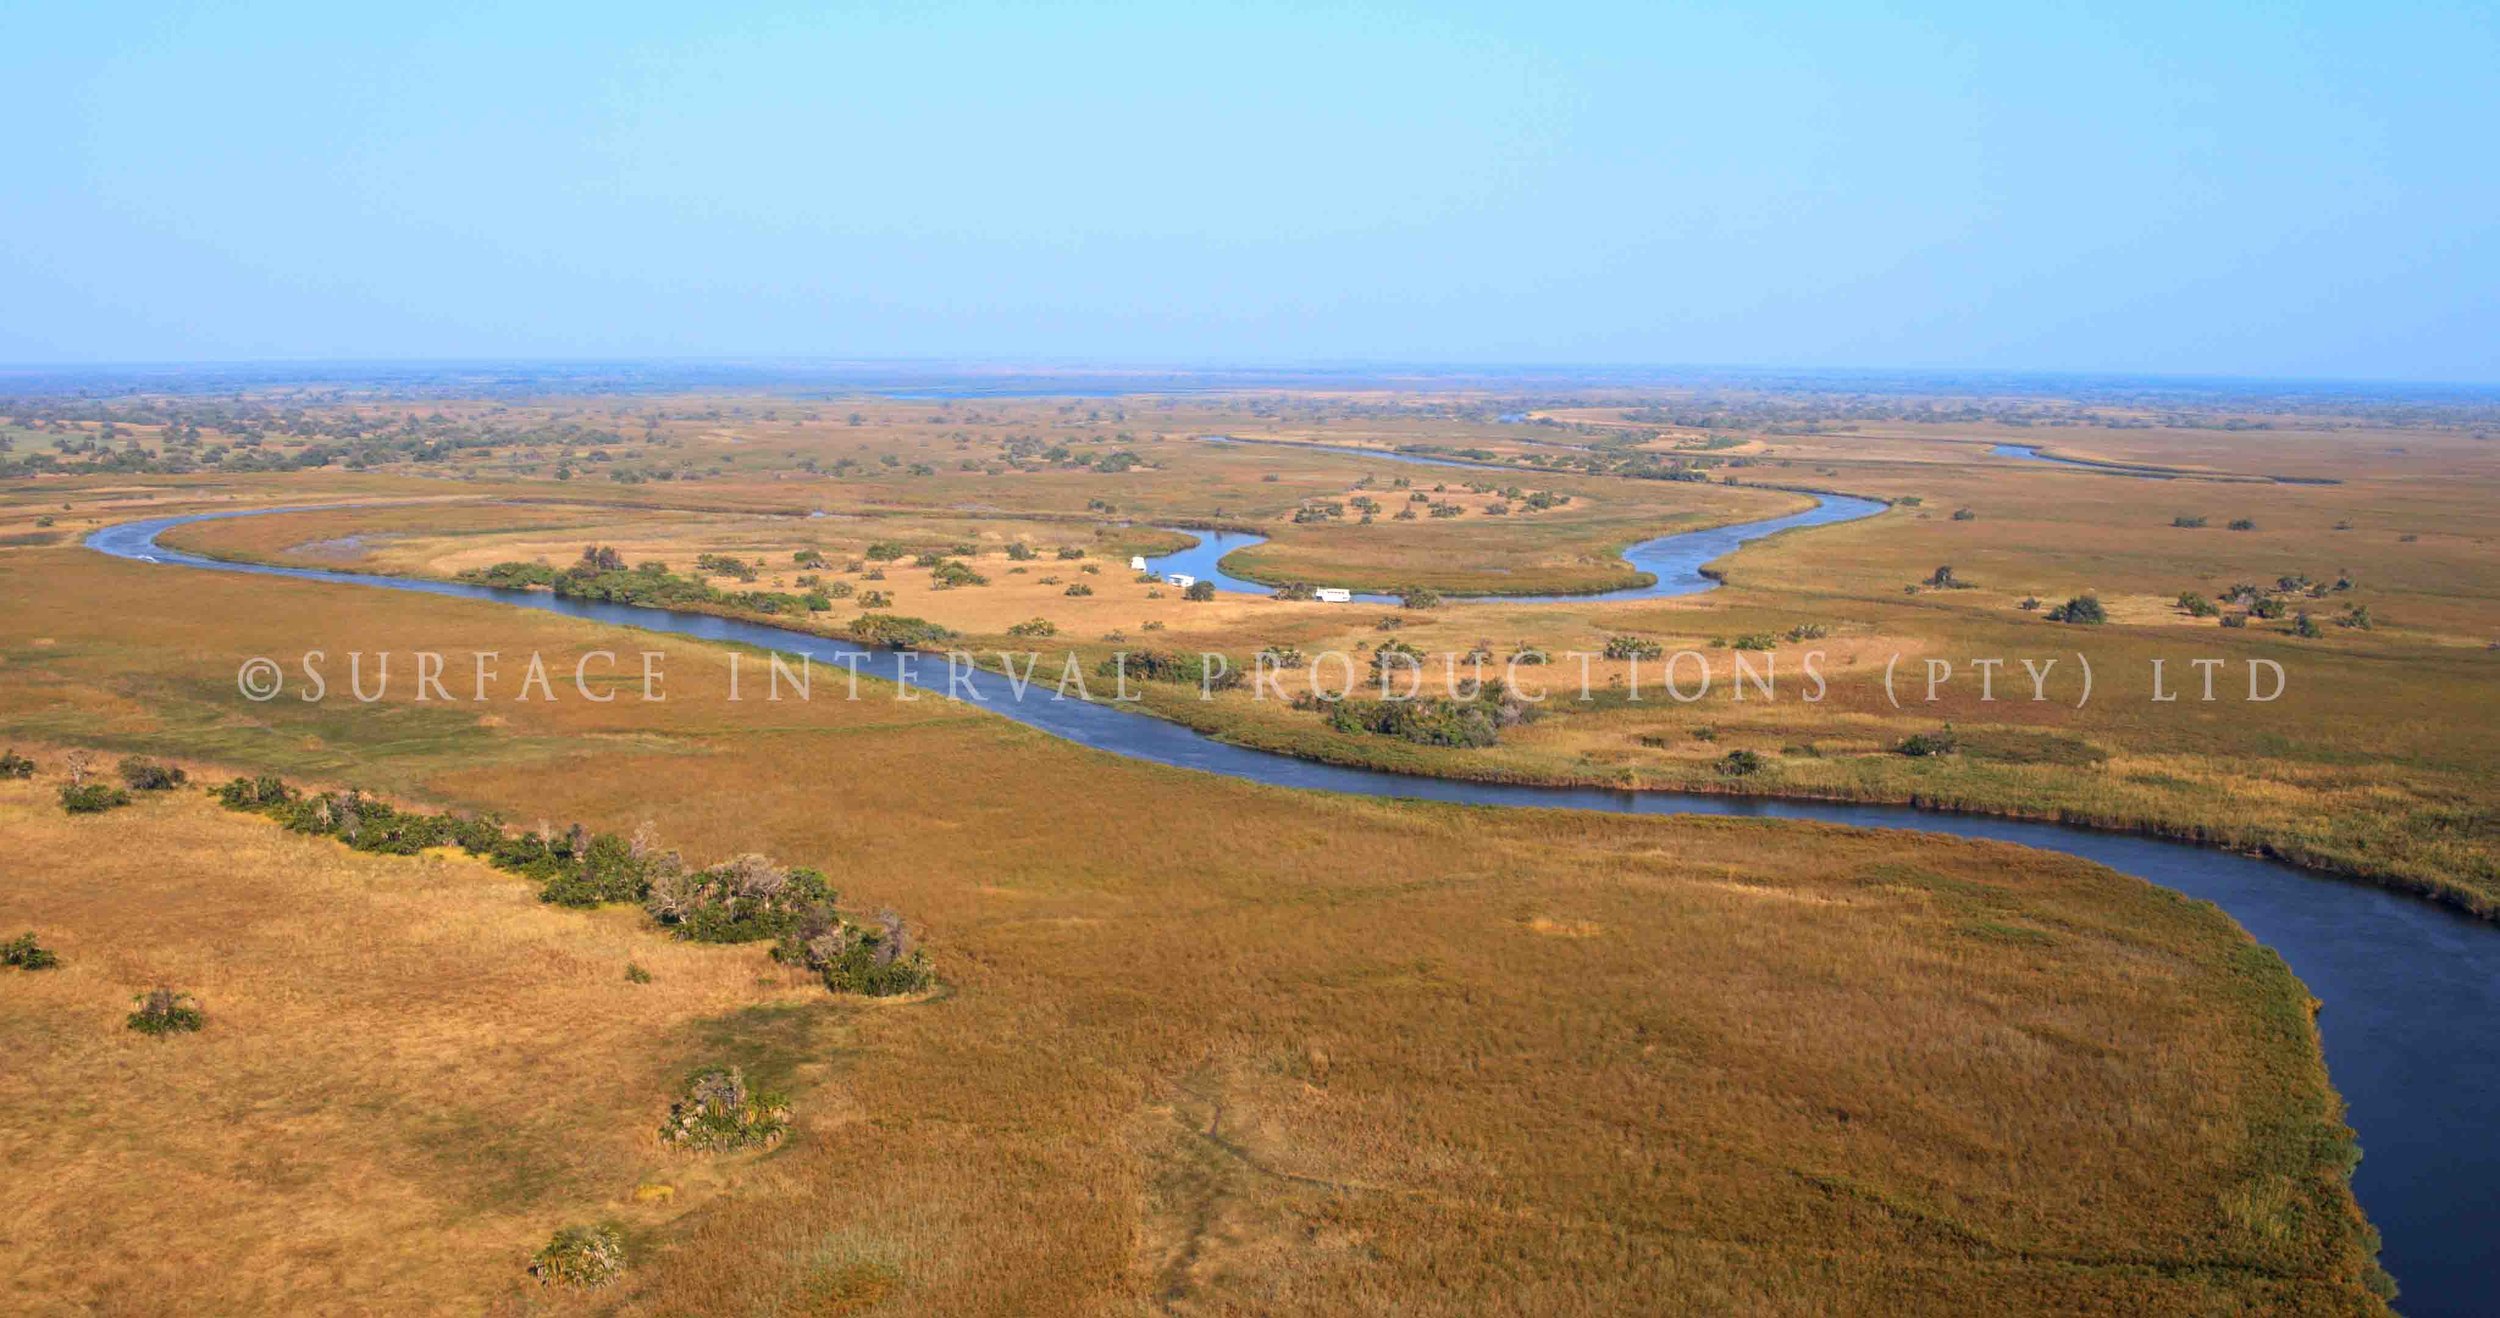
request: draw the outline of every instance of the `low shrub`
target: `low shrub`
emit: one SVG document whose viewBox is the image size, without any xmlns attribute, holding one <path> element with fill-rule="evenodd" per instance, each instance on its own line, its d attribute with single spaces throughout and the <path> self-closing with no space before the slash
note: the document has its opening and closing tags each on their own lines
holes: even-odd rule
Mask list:
<svg viewBox="0 0 2500 1318">
<path fill-rule="evenodd" d="M 128 791 L 98 781 L 62 786 L 59 790 L 60 803 L 65 812 L 72 814 L 96 814 L 129 805 L 132 799 Z"/>
<path fill-rule="evenodd" d="M 1958 740 L 1950 724 L 1937 732 L 1912 734 L 1894 747 L 1899 754 L 1915 758 L 1952 754 L 1959 748 Z"/>
<path fill-rule="evenodd" d="M 1439 590 L 1423 587 L 1411 587 L 1400 591 L 1400 607 L 1412 610 L 1426 610 L 1439 607 L 1443 601 Z"/>
<path fill-rule="evenodd" d="M 960 587 L 981 586 L 988 584 L 988 578 L 960 561 L 949 559 L 934 564 L 932 572 L 932 584 L 935 589 L 952 589 Z"/>
<path fill-rule="evenodd" d="M 2253 519 L 2245 518 L 2233 519 L 2228 524 L 2228 529 L 2234 531 L 2251 531 L 2257 528 Z"/>
<path fill-rule="evenodd" d="M 1208 602 L 1213 600 L 1217 594 L 1214 582 L 1207 580 L 1200 580 L 1193 583 L 1183 591 L 1183 599 L 1193 602 Z"/>
<path fill-rule="evenodd" d="M 1763 770 L 1768 762 L 1757 752 L 1745 749 L 1729 751 L 1714 767 L 1721 776 L 1734 777 L 1750 776 Z"/>
<path fill-rule="evenodd" d="M 2201 594 L 2194 592 L 2182 592 L 2179 596 L 2177 602 L 2179 608 L 2193 617 L 2208 617 L 2219 616 L 2220 608 Z"/>
<path fill-rule="evenodd" d="M 1092 587 L 1084 583 L 1075 583 L 1068 586 L 1063 593 L 1066 597 L 1086 597 L 1091 596 L 1095 593 Z"/>
<path fill-rule="evenodd" d="M 2175 528 L 2189 529 L 2204 528 L 2207 524 L 2207 518 L 2201 516 L 2180 515 L 2174 516 L 2171 526 Z"/>
<path fill-rule="evenodd" d="M 659 1132 L 662 1142 L 681 1149 L 716 1152 L 773 1147 L 787 1134 L 791 1108 L 782 1096 L 754 1091 L 739 1068 L 703 1070 L 690 1081 L 683 1097 L 673 1104 Z"/>
<path fill-rule="evenodd" d="M 34 761 L 18 754 L 12 748 L 4 754 L 0 754 L 0 779 L 27 779 L 32 777 L 37 767 Z"/>
<path fill-rule="evenodd" d="M 1385 736 L 1423 745 L 1474 748 L 1495 746 L 1503 729 L 1529 720 L 1534 710 L 1511 692 L 1479 691 L 1473 699 L 1415 698 L 1372 701 L 1336 700 L 1323 702 L 1330 727 L 1337 731 Z"/>
<path fill-rule="evenodd" d="M 1209 691 L 1227 690 L 1240 686 L 1246 678 L 1240 670 L 1227 664 L 1220 670 L 1211 672 L 1207 655 L 1183 654 L 1152 650 L 1123 651 L 1099 662 L 1096 667 L 1097 676 L 1117 678 L 1122 675 L 1178 684 L 1200 686 Z"/>
<path fill-rule="evenodd" d="M 774 953 L 776 959 L 817 973 L 828 991 L 876 997 L 897 996 L 921 991 L 930 985 L 934 976 L 903 918 L 890 911 L 880 912 L 874 928 L 845 920 L 826 907 L 809 914 L 800 927 L 784 937 Z"/>
<path fill-rule="evenodd" d="M 1056 624 L 1047 619 L 1037 617 L 1021 623 L 1011 625 L 1007 630 L 1008 635 L 1020 637 L 1047 637 L 1055 635 L 1058 630 Z"/>
<path fill-rule="evenodd" d="M 913 616 L 878 613 L 864 613 L 849 624 L 850 636 L 862 643 L 900 650 L 929 646 L 952 638 L 954 633 L 938 624 Z"/>
<path fill-rule="evenodd" d="M 0 943 L 0 965 L 10 966 L 29 971 L 56 968 L 59 963 L 55 953 L 38 945 L 34 932 L 30 931 Z"/>
<path fill-rule="evenodd" d="M 605 1225 L 581 1225 L 561 1229 L 532 1257 L 528 1271 L 543 1285 L 563 1285 L 580 1289 L 592 1289 L 610 1284 L 622 1276 L 627 1264 L 623 1237 L 616 1228 Z"/>
<path fill-rule="evenodd" d="M 136 756 L 125 758 L 118 763 L 118 772 L 130 789 L 140 791 L 161 791 L 176 788 L 188 781 L 186 772 L 178 767 Z"/>
<path fill-rule="evenodd" d="M 836 896 L 821 873 L 803 868 L 781 868 L 762 855 L 749 853 L 700 871 L 653 876 L 645 906 L 653 918 L 682 938 L 696 942 L 736 943 L 778 938 L 800 928 L 808 916 L 831 910 Z"/>
<path fill-rule="evenodd" d="M 191 997 L 167 987 L 160 986 L 134 999 L 138 1006 L 126 1019 L 127 1028 L 152 1036 L 160 1037 L 174 1033 L 200 1031 L 205 1025 L 204 1015 Z"/>
<path fill-rule="evenodd" d="M 1647 638 L 1619 634 L 1608 637 L 1603 648 L 1603 656 L 1608 660 L 1657 659 L 1664 655 L 1663 643 Z"/>
<path fill-rule="evenodd" d="M 2065 603 L 2050 609 L 2046 615 L 2049 621 L 2082 625 L 2100 625 L 2106 622 L 2106 610 L 2095 595 L 2086 594 L 2071 598 Z"/>
</svg>

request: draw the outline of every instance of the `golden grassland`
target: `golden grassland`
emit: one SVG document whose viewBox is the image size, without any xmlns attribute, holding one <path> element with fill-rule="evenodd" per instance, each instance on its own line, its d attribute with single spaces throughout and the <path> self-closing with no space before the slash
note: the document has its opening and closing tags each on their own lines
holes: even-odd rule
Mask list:
<svg viewBox="0 0 2500 1318">
<path fill-rule="evenodd" d="M 634 500 L 635 511 L 585 503 L 323 514 L 188 527 L 171 541 L 233 556 L 427 575 L 513 558 L 566 562 L 593 538 L 680 566 L 706 550 L 762 558 L 786 581 L 790 552 L 816 547 L 840 564 L 881 538 L 937 549 L 968 543 L 990 586 L 939 591 L 909 566 L 829 574 L 963 633 L 974 648 L 1026 648 L 1006 628 L 1041 617 L 1093 659 L 1118 644 L 1248 655 L 1264 645 L 1363 652 L 1393 636 L 1432 653 L 1596 650 L 1621 632 L 1700 652 L 1716 674 L 1712 694 L 1688 705 L 1653 693 L 1637 704 L 1610 693 L 1636 676 L 1622 663 L 1591 666 L 1596 701 L 1558 700 L 1495 748 L 1454 751 L 1336 733 L 1279 701 L 1150 690 L 1154 709 L 1231 738 L 1323 758 L 1446 775 L 1919 802 L 2193 836 L 2424 891 L 2487 915 L 2500 910 L 2500 794 L 2489 691 L 2500 660 L 2500 579 L 2492 571 L 2500 445 L 2452 430 L 2305 429 L 2283 417 L 2266 431 L 1881 425 L 1747 439 L 1739 479 L 1904 500 L 1881 518 L 1780 536 L 1729 557 L 1724 589 L 1680 599 L 1551 605 L 1464 602 L 1421 613 L 1232 598 L 1197 604 L 1124 572 L 1125 554 L 1169 546 L 1146 528 L 1157 522 L 1253 526 L 1276 539 L 1230 562 L 1277 577 L 1433 579 L 1546 590 L 1592 584 L 1590 560 L 1659 530 L 1787 511 L 1799 497 L 1772 490 L 1520 474 L 1517 481 L 1573 491 L 1573 504 L 1526 517 L 1296 526 L 1289 515 L 1304 497 L 1343 498 L 1361 458 L 1303 447 L 1193 442 L 1197 432 L 1376 447 L 1422 442 L 1525 453 L 1531 428 L 1356 417 L 1314 423 L 1157 401 L 1070 415 L 1066 405 L 872 405 L 864 425 L 710 427 L 684 440 L 732 455 L 727 476 L 674 486 L 481 480 L 456 487 L 482 497 Z M 2293 638 L 2285 620 L 2231 630 L 2178 608 L 2177 597 L 2293 575 L 2354 586 L 2308 602 L 2327 634 Z M 944 460 L 1050 425 L 1097 449 L 1127 444 L 1161 469 L 1123 472 L 955 470 Z M 1778 637 L 1779 700 L 1732 700 L 1732 639 Z M 2154 481 L 1991 455 L 2009 441 L 2099 460 L 2227 475 Z M 2016 606 L 2088 593 L 2106 602 L 2111 625 L 2067 628 Z M 1087 546 L 1100 573 L 1003 556 L 1016 541 Z M 337 478 L 348 495 L 444 491 L 444 481 L 370 475 Z M 1952 722 L 1964 753 L 1912 760 L 1892 748 Z M 2253 659 L 2285 666 L 2283 699 L 2242 701 Z M 2050 701 L 2027 701 L 2021 660 L 2063 663 Z M 1383 464 L 1372 476 L 1433 484 L 1478 473 Z M 1717 767 L 1740 748 L 1769 758 L 1767 772 L 1732 782 Z M 2198 700 L 2190 661 L 2224 659 L 2214 703 Z M 2005 660 L 1996 700 L 1981 700 L 1973 659 Z M 1929 660 L 1954 666 L 1937 702 L 1921 699 Z M 1803 702 L 1808 651 L 1830 684 L 1824 701 Z M 795 460 L 829 469 L 847 455 L 863 465 L 836 481 L 791 468 Z M 933 474 L 897 477 L 882 458 L 915 453 Z M 1909 590 L 1946 565 L 1970 588 Z M 2079 659 L 2094 666 L 2096 698 L 2077 710 Z M 855 598 L 809 624 L 835 631 L 860 609 Z M 2186 700 L 2154 701 L 2154 660 Z M 2371 630 L 2332 625 L 2350 605 L 2370 608 Z M 1882 668 L 1897 655 L 1900 703 L 1883 692 Z M 126 493 L 80 523 L 137 507 Z M 1575 689 L 1578 668 L 1533 679 Z M 1785 640 L 1800 625 L 1827 629 L 1819 640 Z M 329 489 L 327 475 L 284 488 Z"/>
<path fill-rule="evenodd" d="M 2084 863 L 1999 845 L 1811 826 L 1480 811 L 1311 796 L 1119 761 L 941 701 L 722 705 L 720 650 L 482 603 L 167 570 L 53 547 L 0 552 L 0 597 L 15 628 L 0 653 L 0 733 L 34 745 L 46 775 L 0 789 L 0 925 L 42 929 L 69 964 L 0 980 L 12 1067 L 6 1133 L 21 1215 L 0 1244 L 27 1307 L 405 1309 L 648 1313 L 1447 1312 L 2080 1309 L 2369 1311 L 2369 1239 L 2344 1183 L 2350 1155 L 2298 983 L 2218 912 Z M 782 984 L 756 949 L 674 948 L 627 913 L 543 910 L 519 883 L 455 860 L 361 858 L 179 794 L 75 820 L 48 806 L 59 745 L 176 755 L 202 774 L 252 768 L 609 830 L 649 820 L 695 859 L 752 849 L 827 870 L 852 905 L 902 909 L 921 925 L 949 991 L 905 1006 L 813 997 Z M 231 676 L 240 657 L 320 645 L 397 652 L 667 650 L 672 700 L 659 704 L 241 701 Z M 682 1069 L 737 1051 L 776 1066 L 798 1094 L 799 1133 L 769 1156 L 698 1172 L 657 1156 L 647 1135 Z M 636 1262 L 624 1287 L 580 1302 L 536 1292 L 519 1273 L 527 1249 L 558 1224 L 608 1217 L 630 1226 Z M 129 995 L 163 978 L 202 994 L 208 1030 L 157 1042 L 118 1029 Z M 632 1188 L 658 1177 L 694 1187 L 689 1205 L 635 1205 Z M 169 1212 L 167 1184 L 216 1212 Z"/>
<path fill-rule="evenodd" d="M 0 784 L 0 834 L 9 840 L 0 922 L 37 927 L 63 966 L 0 984 L 0 1044 L 12 1061 L 0 1074 L 13 1221 L 0 1235 L 0 1293 L 12 1313 L 471 1312 L 516 1287 L 514 1268 L 563 1219 L 610 1215 L 648 1234 L 704 1204 L 722 1184 L 725 1168 L 673 1157 L 653 1137 L 679 1075 L 705 1060 L 753 1059 L 789 1075 L 800 1060 L 720 1041 L 727 1020 L 786 1014 L 824 1028 L 822 1066 L 839 1038 L 816 993 L 782 988 L 752 953 L 655 940 L 620 912 L 585 916 L 540 905 L 529 885 L 463 857 L 374 858 L 221 810 L 192 790 L 92 819 L 63 815 L 47 782 Z M 163 983 L 195 994 L 210 1022 L 202 1034 L 156 1040 L 122 1028 L 134 994 Z M 628 963 L 646 968 L 650 983 L 627 984 Z"/>
</svg>

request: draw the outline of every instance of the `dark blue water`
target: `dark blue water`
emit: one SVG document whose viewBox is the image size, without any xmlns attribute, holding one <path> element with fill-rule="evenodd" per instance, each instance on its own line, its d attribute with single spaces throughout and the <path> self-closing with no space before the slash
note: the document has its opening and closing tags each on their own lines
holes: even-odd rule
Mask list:
<svg viewBox="0 0 2500 1318">
<path fill-rule="evenodd" d="M 2500 1251 L 2500 988 L 2500 930 L 2446 908 L 2383 889 L 2321 877 L 2282 863 L 2183 844 L 2044 823 L 1954 815 L 1895 806 L 1464 782 L 1321 764 L 1215 741 L 1173 723 L 1108 705 L 1057 699 L 1037 684 L 1019 701 L 1003 675 L 979 671 L 968 679 L 982 707 L 1078 744 L 1135 759 L 1291 788 L 1513 808 L 1568 808 L 1643 815 L 1700 814 L 1811 821 L 1995 839 L 2075 855 L 2216 904 L 2283 957 L 2325 1007 L 2319 1021 L 2328 1063 L 2366 1152 L 2354 1189 L 2385 1241 L 2383 1263 L 2403 1285 L 2403 1310 L 2414 1315 L 2489 1314 Z M 894 676 L 896 655 L 760 623 L 445 582 L 221 562 L 159 548 L 155 537 L 170 526 L 272 509 L 156 519 L 105 528 L 85 542 L 101 552 L 139 561 L 493 602 L 706 640 L 740 642 L 826 662 L 867 654 L 865 672 Z M 945 696 L 946 667 L 922 659 L 911 685 Z"/>
</svg>

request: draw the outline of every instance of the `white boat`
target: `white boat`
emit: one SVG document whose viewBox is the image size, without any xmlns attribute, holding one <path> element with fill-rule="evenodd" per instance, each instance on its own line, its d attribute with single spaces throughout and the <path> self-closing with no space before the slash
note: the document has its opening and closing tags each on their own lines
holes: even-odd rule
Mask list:
<svg viewBox="0 0 2500 1318">
<path fill-rule="evenodd" d="M 1317 588 L 1314 593 L 1314 597 L 1318 602 L 1337 603 L 1348 603 L 1352 601 L 1352 592 L 1345 588 Z"/>
<path fill-rule="evenodd" d="M 1186 589 L 1195 584 L 1196 578 L 1190 574 L 1175 573 L 1166 575 L 1165 580 L 1167 584 L 1184 589 Z"/>
</svg>

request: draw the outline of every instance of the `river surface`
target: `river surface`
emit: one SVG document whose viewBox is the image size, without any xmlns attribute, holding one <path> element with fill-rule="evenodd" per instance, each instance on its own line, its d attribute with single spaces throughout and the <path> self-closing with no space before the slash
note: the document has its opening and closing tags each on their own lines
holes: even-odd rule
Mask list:
<svg viewBox="0 0 2500 1318">
<path fill-rule="evenodd" d="M 1513 603 L 1600 602 L 1688 595 L 1713 589 L 1720 583 L 1701 569 L 1744 544 L 1788 530 L 1852 521 L 1882 513 L 1888 506 L 1878 501 L 1839 495 L 1816 495 L 1816 507 L 1789 516 L 1667 535 L 1633 544 L 1622 557 L 1654 579 L 1647 585 L 1590 593 L 1475 596 L 1444 594 L 1445 600 L 1485 599 Z M 1184 574 L 1213 584 L 1221 592 L 1274 595 L 1275 587 L 1225 574 L 1220 561 L 1231 553 L 1267 542 L 1268 537 L 1244 532 L 1162 528 L 1198 538 L 1197 544 L 1171 554 L 1148 558 L 1148 567 L 1159 575 Z M 1427 466 L 1502 471 L 1518 477 L 1520 469 L 1497 464 L 1401 452 L 1208 435 L 1200 441 L 1219 444 L 1272 444 L 1277 447 L 1332 452 L 1352 457 Z M 1399 595 L 1357 592 L 1352 602 L 1397 605 Z M 1336 583 L 1318 579 L 1310 584 L 1325 587 Z"/>
<path fill-rule="evenodd" d="M 1040 683 L 1018 698 L 1004 675 L 971 673 L 970 688 L 983 708 L 1078 744 L 1138 760 L 1283 787 L 1504 808 L 1568 808 L 1641 815 L 1707 814 L 1913 830 L 2005 841 L 2082 857 L 2217 905 L 2282 956 L 2324 1006 L 2319 1023 L 2329 1067 L 2366 1154 L 2353 1183 L 2360 1203 L 2384 1236 L 2383 1263 L 2404 1288 L 2398 1304 L 2413 1316 L 2491 1313 L 2500 1263 L 2500 1023 L 2500 930 L 2446 908 L 2385 889 L 2319 876 L 2282 863 L 2179 843 L 2044 823 L 1929 812 L 1910 807 L 1468 782 L 1322 764 L 1213 740 L 1178 724 L 1109 705 L 1057 699 Z M 946 696 L 946 665 L 918 656 L 910 673 L 896 654 L 757 622 L 447 582 L 217 561 L 159 547 L 155 538 L 169 527 L 197 521 L 291 510 L 262 509 L 147 520 L 104 528 L 85 542 L 103 553 L 144 562 L 485 601 L 705 640 L 744 643 L 831 663 L 859 654 L 867 671 Z"/>
</svg>

